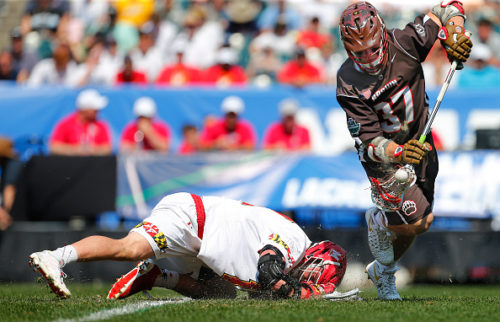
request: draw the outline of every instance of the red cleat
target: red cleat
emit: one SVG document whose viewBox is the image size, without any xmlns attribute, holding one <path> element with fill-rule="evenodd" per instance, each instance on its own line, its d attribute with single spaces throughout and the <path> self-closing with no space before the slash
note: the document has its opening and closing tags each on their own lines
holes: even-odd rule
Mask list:
<svg viewBox="0 0 500 322">
<path fill-rule="evenodd" d="M 144 290 L 151 290 L 157 277 L 162 274 L 161 269 L 151 260 L 146 260 L 138 263 L 134 269 L 133 269 L 125 275 L 119 278 L 113 285 L 107 296 L 108 299 L 120 299 L 125 298 L 138 292 Z"/>
</svg>

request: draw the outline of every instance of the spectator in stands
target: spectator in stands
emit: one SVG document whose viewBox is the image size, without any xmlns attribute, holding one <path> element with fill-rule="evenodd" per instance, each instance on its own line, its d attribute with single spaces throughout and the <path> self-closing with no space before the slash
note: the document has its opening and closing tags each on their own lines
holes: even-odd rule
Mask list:
<svg viewBox="0 0 500 322">
<path fill-rule="evenodd" d="M 492 57 L 492 52 L 488 45 L 482 43 L 474 44 L 474 48 L 471 52 L 468 64 L 468 68 L 464 68 L 459 74 L 457 85 L 459 88 L 476 89 L 488 89 L 499 88 L 500 84 L 500 68 L 488 64 Z"/>
<path fill-rule="evenodd" d="M 237 65 L 238 58 L 235 50 L 229 47 L 222 47 L 217 54 L 217 64 L 211 67 L 206 70 L 204 80 L 208 83 L 223 87 L 228 86 L 243 85 L 247 83 L 247 78 L 243 67 Z"/>
<path fill-rule="evenodd" d="M 69 17 L 69 11 L 70 9 L 68 1 L 58 0 L 30 0 L 27 4 L 26 8 L 21 21 L 21 30 L 23 35 L 25 35 L 32 31 L 40 32 L 44 31 L 48 31 L 55 34 L 59 28 L 65 28 L 65 25 Z"/>
<path fill-rule="evenodd" d="M 16 81 L 18 72 L 14 69 L 14 66 L 12 56 L 10 52 L 6 50 L 4 50 L 0 52 L 0 80 L 12 81 Z"/>
<path fill-rule="evenodd" d="M 260 53 L 265 47 L 271 47 L 281 61 L 281 62 L 285 62 L 292 58 L 296 50 L 296 37 L 294 32 L 288 30 L 285 22 L 279 19 L 272 30 L 264 31 L 252 40 L 250 44 L 250 54 L 253 55 Z"/>
<path fill-rule="evenodd" d="M 134 102 L 133 112 L 136 118 L 133 122 L 129 123 L 122 132 L 120 150 L 124 152 L 147 151 L 154 151 L 167 152 L 170 145 L 170 129 L 166 123 L 155 118 L 157 113 L 157 109 L 155 101 L 149 97 L 140 97 Z"/>
<path fill-rule="evenodd" d="M 183 139 L 180 145 L 178 150 L 178 154 L 182 155 L 191 154 L 195 153 L 201 150 L 199 136 L 197 128 L 193 124 L 186 124 L 182 129 Z"/>
<path fill-rule="evenodd" d="M 425 79 L 426 87 L 431 88 L 439 88 L 443 83 L 449 68 L 448 60 L 444 49 L 441 44 L 439 39 L 438 39 L 427 56 L 426 60 L 422 63 L 422 67 L 424 71 L 424 75 Z M 452 84 L 454 83 L 452 80 Z"/>
<path fill-rule="evenodd" d="M 97 25 L 100 25 L 102 20 L 105 20 L 109 12 L 110 5 L 110 1 L 90 0 L 72 0 L 70 2 L 71 12 L 72 16 L 80 21 L 84 26 L 88 26 L 93 28 Z M 96 31 L 95 29 L 91 31 Z"/>
<path fill-rule="evenodd" d="M 296 151 L 303 151 L 310 150 L 310 138 L 308 129 L 296 123 L 296 114 L 300 108 L 298 102 L 293 99 L 285 99 L 280 102 L 279 107 L 279 112 L 282 117 L 281 121 L 273 123 L 266 130 L 263 142 L 264 149 L 273 150 Z"/>
<path fill-rule="evenodd" d="M 221 18 L 227 20 L 228 27 L 227 25 L 226 31 L 228 34 L 239 33 L 250 37 L 256 34 L 259 30 L 257 24 L 257 19 L 262 7 L 260 1 L 252 0 L 240 0 L 236 1 L 232 1 L 228 1 L 222 16 Z M 221 0 L 217 0 L 215 1 L 222 2 Z"/>
<path fill-rule="evenodd" d="M 95 36 L 104 39 L 112 39 L 116 42 L 114 34 L 116 25 L 117 16 L 116 9 L 108 4 L 106 4 L 108 8 L 105 13 L 102 14 L 95 19 L 90 24 L 86 24 L 87 28 L 86 29 L 86 34 L 91 38 Z M 95 2 L 101 2 L 99 1 L 92 1 Z"/>
<path fill-rule="evenodd" d="M 33 86 L 47 85 L 54 84 L 71 86 L 75 86 L 78 81 L 75 77 L 78 67 L 75 61 L 73 60 L 71 51 L 68 45 L 64 43 L 56 43 L 53 51 L 52 58 L 43 59 L 35 65 L 27 82 L 28 85 Z"/>
<path fill-rule="evenodd" d="M 94 43 L 89 49 L 86 61 L 78 66 L 75 77 L 77 86 L 94 85 L 106 85 L 106 79 L 98 78 L 99 75 L 95 73 L 96 68 L 98 67 L 100 62 L 100 58 L 104 50 L 104 46 L 103 42 L 99 40 Z"/>
<path fill-rule="evenodd" d="M 36 53 L 25 48 L 23 38 L 20 27 L 15 27 L 11 32 L 10 37 L 11 41 L 10 52 L 12 56 L 14 69 L 17 71 L 17 83 L 24 83 L 28 78 L 33 68 L 38 61 L 38 56 Z"/>
<path fill-rule="evenodd" d="M 106 155 L 111 153 L 112 145 L 110 130 L 108 124 L 104 121 L 98 120 L 98 112 L 107 106 L 108 102 L 107 98 L 100 95 L 95 89 L 86 89 L 79 93 L 76 100 L 76 111 L 63 119 L 56 125 L 51 136 L 49 148 L 52 154 L 69 155 Z"/>
<path fill-rule="evenodd" d="M 240 97 L 234 96 L 229 96 L 224 99 L 221 105 L 221 109 L 224 114 L 224 118 L 217 120 L 212 124 L 206 125 L 202 132 L 200 140 L 203 149 L 208 150 L 254 150 L 256 142 L 256 135 L 253 127 L 249 122 L 239 118 L 244 111 L 245 106 L 243 101 Z"/>
<path fill-rule="evenodd" d="M 113 2 L 117 15 L 116 25 L 113 32 L 118 44 L 119 50 L 123 53 L 127 53 L 137 45 L 139 38 L 138 31 L 144 24 L 150 20 L 151 16 L 154 12 L 155 4 L 155 0 L 117 0 Z"/>
<path fill-rule="evenodd" d="M 297 45 L 298 45 L 305 49 L 313 47 L 318 49 L 331 42 L 331 38 L 328 34 L 321 31 L 320 28 L 320 22 L 319 17 L 313 16 L 308 23 L 307 28 L 299 32 L 297 41 Z"/>
<path fill-rule="evenodd" d="M 500 67 L 500 35 L 495 30 L 492 21 L 486 18 L 483 18 L 478 21 L 477 32 L 477 41 L 474 37 L 474 33 L 471 40 L 475 41 L 474 44 L 480 44 L 478 43 L 486 44 L 489 48 L 492 54 L 489 63 Z"/>
<path fill-rule="evenodd" d="M 101 84 L 111 85 L 115 83 L 116 76 L 119 72 L 122 65 L 124 61 L 124 56 L 118 51 L 118 47 L 115 39 L 110 35 L 106 36 L 102 35 L 104 44 L 105 46 L 99 57 L 99 62 L 93 72 L 93 77 L 95 82 Z"/>
<path fill-rule="evenodd" d="M 258 21 L 258 25 L 259 29 L 271 29 L 276 23 L 279 19 L 284 20 L 287 26 L 292 30 L 296 30 L 302 27 L 302 18 L 298 12 L 294 9 L 288 6 L 287 5 L 286 0 L 278 0 L 270 3 L 269 2 L 266 8 L 262 12 L 259 17 Z"/>
<path fill-rule="evenodd" d="M 184 86 L 197 83 L 201 80 L 202 71 L 197 68 L 193 66 L 190 66 L 184 63 L 184 52 L 186 47 L 186 43 L 182 40 L 174 43 L 172 47 L 172 51 L 175 52 L 176 58 L 176 62 L 170 65 L 166 65 L 160 72 L 158 77 L 156 83 L 160 85 L 179 86 Z"/>
<path fill-rule="evenodd" d="M 143 25 L 139 31 L 139 41 L 137 47 L 130 51 L 130 55 L 135 69 L 147 75 L 148 82 L 154 82 L 163 64 L 163 58 L 158 49 L 154 46 L 155 42 L 154 33 L 154 26 L 152 22 L 148 22 Z"/>
<path fill-rule="evenodd" d="M 186 64 L 202 69 L 207 68 L 215 64 L 217 51 L 223 43 L 224 37 L 224 31 L 222 25 L 216 21 L 206 21 L 206 15 L 204 9 L 199 6 L 195 6 L 188 11 L 184 19 L 183 28 L 173 41 L 181 40 L 186 42 L 187 46 L 185 51 L 184 58 Z"/>
<path fill-rule="evenodd" d="M 436 150 L 440 151 L 444 149 L 444 146 L 441 137 L 435 129 L 431 130 L 431 134 L 434 142 L 434 147 L 435 145 Z"/>
<path fill-rule="evenodd" d="M 293 4 L 295 9 L 300 12 L 303 17 L 318 17 L 320 21 L 323 28 L 330 30 L 338 27 L 339 20 L 342 10 L 342 6 L 336 5 L 332 5 L 332 1 L 318 0 L 310 0 L 306 1 L 295 1 Z"/>
<path fill-rule="evenodd" d="M 13 143 L 10 139 L 4 137 L 0 137 L 0 167 L 1 171 L 0 188 L 0 230 L 5 230 L 11 225 L 12 221 L 10 214 L 15 198 L 17 181 L 23 168 L 23 163 L 19 160 L 14 152 Z"/>
<path fill-rule="evenodd" d="M 250 61 L 247 67 L 247 74 L 250 79 L 257 85 L 261 85 L 265 86 L 275 82 L 279 71 L 281 67 L 282 63 L 277 56 L 271 46 L 265 46 L 262 50 L 255 53 L 251 56 Z"/>
<path fill-rule="evenodd" d="M 330 41 L 322 45 L 318 50 L 317 48 L 309 49 L 308 52 L 314 52 L 310 60 L 312 64 L 316 66 L 321 73 L 320 78 L 324 80 L 326 84 L 336 84 L 337 72 L 340 67 L 345 60 L 346 56 L 343 52 L 334 51 L 335 45 L 332 37 Z"/>
<path fill-rule="evenodd" d="M 173 45 L 175 46 L 174 40 L 179 32 L 179 29 L 177 25 L 171 21 L 167 19 L 162 20 L 159 14 L 155 14 L 153 20 L 156 25 L 157 30 L 157 34 L 155 40 L 155 48 L 164 59 L 165 63 L 173 63 L 173 56 L 175 56 L 175 52 L 171 50 Z"/>
<path fill-rule="evenodd" d="M 146 74 L 135 69 L 132 60 L 129 55 L 125 56 L 123 66 L 116 76 L 115 83 L 116 84 L 136 83 L 137 84 L 147 84 L 147 79 Z"/>
<path fill-rule="evenodd" d="M 304 49 L 298 47 L 296 54 L 296 58 L 290 61 L 284 65 L 281 69 L 278 74 L 278 81 L 282 83 L 293 85 L 299 88 L 308 85 L 323 82 L 321 75 L 321 71 L 315 66 L 309 62 L 306 56 Z"/>
</svg>

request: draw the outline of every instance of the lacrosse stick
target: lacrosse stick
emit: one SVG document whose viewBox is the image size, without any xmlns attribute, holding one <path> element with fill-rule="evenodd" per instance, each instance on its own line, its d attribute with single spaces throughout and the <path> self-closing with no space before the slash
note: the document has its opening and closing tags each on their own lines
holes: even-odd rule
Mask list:
<svg viewBox="0 0 500 322">
<path fill-rule="evenodd" d="M 394 211 L 400 209 L 404 194 L 409 187 L 413 185 L 416 180 L 416 176 L 414 166 L 410 164 L 406 164 L 405 166 L 399 168 L 388 180 L 381 182 L 376 178 L 370 178 L 372 189 L 371 188 L 372 199 L 377 206 L 386 211 Z M 438 96 L 434 106 L 425 125 L 423 132 L 419 138 L 419 142 L 424 143 L 431 130 L 431 127 L 441 103 L 458 65 L 458 61 L 453 61 Z"/>
<path fill-rule="evenodd" d="M 324 299 L 334 301 L 338 301 L 357 300 L 361 300 L 361 299 L 358 295 L 360 291 L 359 291 L 358 287 L 354 289 L 346 292 L 340 292 L 336 290 L 333 292 L 329 294 L 325 294 L 321 296 Z"/>
</svg>

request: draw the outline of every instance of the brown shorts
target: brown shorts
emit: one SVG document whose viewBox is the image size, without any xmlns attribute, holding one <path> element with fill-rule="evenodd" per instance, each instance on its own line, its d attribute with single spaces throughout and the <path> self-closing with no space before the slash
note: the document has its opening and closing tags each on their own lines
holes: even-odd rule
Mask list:
<svg viewBox="0 0 500 322">
<path fill-rule="evenodd" d="M 415 184 L 406 191 L 404 196 L 402 205 L 401 209 L 394 212 L 385 212 L 389 225 L 395 225 L 410 224 L 414 223 L 430 214 L 432 211 L 432 206 L 427 199 L 424 194 L 422 189 L 416 184 Z"/>
</svg>

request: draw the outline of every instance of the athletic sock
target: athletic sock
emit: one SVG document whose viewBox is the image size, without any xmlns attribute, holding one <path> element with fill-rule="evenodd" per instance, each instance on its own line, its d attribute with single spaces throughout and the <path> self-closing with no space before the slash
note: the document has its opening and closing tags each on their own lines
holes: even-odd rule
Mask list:
<svg viewBox="0 0 500 322">
<path fill-rule="evenodd" d="M 174 271 L 170 271 L 166 269 L 162 269 L 162 274 L 156 278 L 154 285 L 155 286 L 171 289 L 175 288 L 177 285 L 179 281 L 179 273 Z"/>
<path fill-rule="evenodd" d="M 76 262 L 78 258 L 78 255 L 75 248 L 71 245 L 66 245 L 68 246 L 61 247 L 53 251 L 52 250 L 52 255 L 58 259 L 62 267 L 69 263 Z"/>
</svg>

